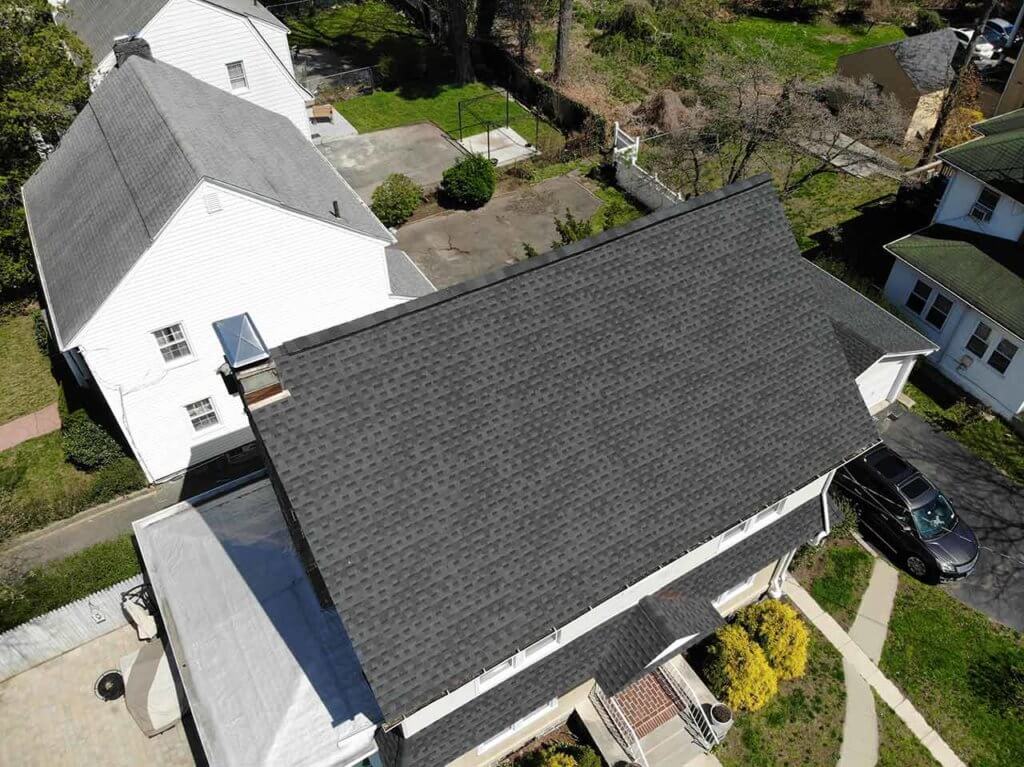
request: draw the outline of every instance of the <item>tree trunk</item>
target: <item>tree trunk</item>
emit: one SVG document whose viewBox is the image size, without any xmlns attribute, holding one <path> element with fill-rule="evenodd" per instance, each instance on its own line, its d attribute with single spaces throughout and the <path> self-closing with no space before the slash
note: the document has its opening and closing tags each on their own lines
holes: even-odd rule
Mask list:
<svg viewBox="0 0 1024 767">
<path fill-rule="evenodd" d="M 991 0 L 982 15 L 978 20 L 974 30 L 974 34 L 966 50 L 959 48 L 953 61 L 954 73 L 941 104 L 939 114 L 925 150 L 918 165 L 923 166 L 933 161 L 944 130 L 956 102 L 956 93 L 963 73 L 967 67 L 971 65 L 976 44 L 981 38 L 981 33 L 997 3 L 997 0 Z"/>
<path fill-rule="evenodd" d="M 486 39 L 492 37 L 493 27 L 498 5 L 498 0 L 478 0 L 477 5 L 477 20 L 475 32 L 476 37 Z"/>
<path fill-rule="evenodd" d="M 572 0 L 560 0 L 559 9 L 554 67 L 554 77 L 556 82 L 562 82 L 567 73 L 569 53 L 569 40 L 573 17 Z"/>
<path fill-rule="evenodd" d="M 455 61 L 455 78 L 457 83 L 465 84 L 473 81 L 474 77 L 467 38 L 467 9 L 466 0 L 447 0 L 448 16 L 448 30 L 449 46 Z"/>
</svg>

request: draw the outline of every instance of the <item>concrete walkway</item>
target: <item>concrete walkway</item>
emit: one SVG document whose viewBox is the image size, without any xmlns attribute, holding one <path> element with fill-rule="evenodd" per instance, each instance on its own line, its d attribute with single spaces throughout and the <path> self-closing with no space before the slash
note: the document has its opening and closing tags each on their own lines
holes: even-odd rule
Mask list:
<svg viewBox="0 0 1024 767">
<path fill-rule="evenodd" d="M 844 658 L 843 663 L 847 697 L 839 767 L 874 767 L 878 760 L 879 750 L 879 736 L 874 694 L 866 679 L 858 673 L 852 662 Z M 851 638 L 876 665 L 880 659 L 898 583 L 898 573 L 887 563 L 876 557 L 869 584 L 862 598 L 853 624 L 849 632 Z"/>
<path fill-rule="evenodd" d="M 55 402 L 35 412 L 18 418 L 0 426 L 0 451 L 9 449 L 30 439 L 50 433 L 59 429 L 61 424 L 57 403 Z"/>
<path fill-rule="evenodd" d="M 882 674 L 875 662 L 830 615 L 826 613 L 792 576 L 788 576 L 784 588 L 786 593 L 807 618 L 841 654 L 849 675 L 859 675 L 897 715 L 923 744 L 942 767 L 967 767 L 964 763 L 929 725 L 913 705 L 891 681 Z M 859 725 L 853 722 L 854 732 L 861 733 L 870 729 L 869 723 L 863 722 Z M 881 576 L 875 590 L 883 589 L 885 576 Z M 847 728 L 844 723 L 844 747 Z M 877 739 L 877 723 L 873 729 Z M 870 752 L 861 757 L 871 757 Z M 874 755 L 877 760 L 877 744 Z"/>
</svg>

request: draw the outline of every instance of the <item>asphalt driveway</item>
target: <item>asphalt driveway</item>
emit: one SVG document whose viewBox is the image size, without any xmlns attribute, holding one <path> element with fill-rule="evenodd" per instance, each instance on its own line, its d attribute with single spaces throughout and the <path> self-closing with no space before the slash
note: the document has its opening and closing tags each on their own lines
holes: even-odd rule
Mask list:
<svg viewBox="0 0 1024 767">
<path fill-rule="evenodd" d="M 553 218 L 564 218 L 567 207 L 577 219 L 590 219 L 601 206 L 601 201 L 571 175 L 554 178 L 495 197 L 480 209 L 469 211 L 450 211 L 405 225 L 398 231 L 399 245 L 413 260 L 437 288 L 444 288 L 516 262 L 524 255 L 523 243 L 527 242 L 542 253 L 549 250 L 557 235 Z"/>
<path fill-rule="evenodd" d="M 883 438 L 891 447 L 909 460 L 935 483 L 953 502 L 959 514 L 975 531 L 982 547 L 976 571 L 965 580 L 943 586 L 948 592 L 968 605 L 1017 630 L 1024 630 L 1024 490 L 953 440 L 912 413 L 905 413 L 897 420 L 884 422 Z"/>
</svg>

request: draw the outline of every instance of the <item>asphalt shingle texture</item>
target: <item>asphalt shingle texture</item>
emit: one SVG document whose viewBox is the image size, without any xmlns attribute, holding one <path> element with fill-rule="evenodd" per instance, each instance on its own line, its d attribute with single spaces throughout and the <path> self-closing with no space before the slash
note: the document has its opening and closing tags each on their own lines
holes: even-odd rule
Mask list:
<svg viewBox="0 0 1024 767">
<path fill-rule="evenodd" d="M 91 51 L 94 67 L 111 51 L 114 39 L 120 36 L 137 34 L 170 0 L 67 0 L 64 13 L 58 14 L 58 21 L 72 29 Z M 210 4 L 242 15 L 257 18 L 280 28 L 285 27 L 271 12 L 254 0 L 207 0 Z"/>
<path fill-rule="evenodd" d="M 939 157 L 946 162 L 968 173 L 1001 192 L 1019 201 L 1024 201 L 1024 129 L 1004 131 L 981 137 L 941 152 Z"/>
<path fill-rule="evenodd" d="M 860 375 L 884 355 L 934 351 L 937 346 L 897 317 L 838 279 L 805 259 L 803 266 L 809 278 L 818 288 L 823 308 L 831 320 L 840 344 L 854 377 Z"/>
<path fill-rule="evenodd" d="M 435 287 L 404 251 L 394 246 L 389 246 L 385 252 L 391 293 L 398 296 L 412 298 L 426 295 L 434 291 Z"/>
<path fill-rule="evenodd" d="M 974 130 L 981 134 L 986 136 L 1024 129 L 1024 109 L 1019 109 L 982 121 L 972 126 Z"/>
<path fill-rule="evenodd" d="M 665 564 L 829 470 L 878 440 L 769 180 L 763 176 L 639 219 L 630 225 L 420 299 L 294 342 L 272 352 L 290 397 L 254 410 L 251 414 L 387 719 L 411 713 Z"/>
<path fill-rule="evenodd" d="M 920 93 L 931 93 L 946 88 L 952 76 L 952 61 L 960 44 L 951 28 L 945 28 L 933 32 L 909 37 L 887 45 L 904 71 Z"/>
<path fill-rule="evenodd" d="M 667 647 L 639 605 L 598 628 L 406 740 L 398 727 L 388 733 L 378 730 L 377 739 L 386 767 L 441 767 L 481 743 L 540 706 L 594 678 L 606 694 L 613 695 L 644 674 L 647 664 Z M 699 616 L 705 610 L 712 610 L 709 600 L 822 531 L 821 503 L 816 499 L 790 512 L 785 517 L 666 587 L 658 596 L 685 593 L 692 602 L 706 605 L 679 626 L 680 638 L 696 632 L 702 637 L 714 629 Z"/>
<path fill-rule="evenodd" d="M 953 226 L 933 225 L 903 239 L 890 243 L 887 248 L 909 264 L 941 284 L 1019 337 L 1024 337 L 1024 265 L 1019 244 L 1009 240 L 977 234 Z"/>
<path fill-rule="evenodd" d="M 284 206 L 389 242 L 394 239 L 312 144 L 286 118 L 198 80 L 174 67 L 135 56 L 109 74 L 73 123 L 56 150 L 29 179 L 23 190 L 33 241 L 50 302 L 49 309 L 63 343 L 72 338 L 145 251 L 179 205 L 204 177 L 276 202 Z M 332 203 L 339 200 L 340 218 L 332 216 Z"/>
</svg>

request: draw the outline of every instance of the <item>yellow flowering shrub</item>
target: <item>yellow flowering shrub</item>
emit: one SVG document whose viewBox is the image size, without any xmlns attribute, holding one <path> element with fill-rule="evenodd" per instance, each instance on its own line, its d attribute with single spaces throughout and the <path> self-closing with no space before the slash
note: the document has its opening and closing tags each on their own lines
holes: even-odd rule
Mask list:
<svg viewBox="0 0 1024 767">
<path fill-rule="evenodd" d="M 735 710 L 756 711 L 768 703 L 777 693 L 777 675 L 769 664 L 762 650 L 740 625 L 730 624 L 720 628 L 709 648 L 707 662 L 704 668 L 708 683 L 715 694 Z"/>
<path fill-rule="evenodd" d="M 736 623 L 744 629 L 752 640 L 760 646 L 769 664 L 780 679 L 791 679 L 803 676 L 806 670 L 809 637 L 807 628 L 792 606 L 776 599 L 766 599 L 743 609 L 736 615 Z"/>
</svg>

